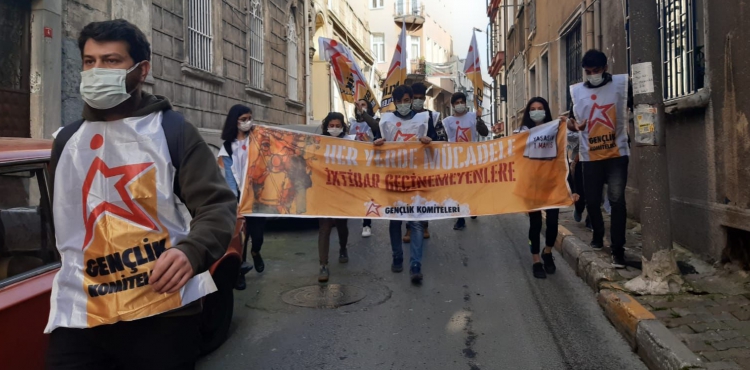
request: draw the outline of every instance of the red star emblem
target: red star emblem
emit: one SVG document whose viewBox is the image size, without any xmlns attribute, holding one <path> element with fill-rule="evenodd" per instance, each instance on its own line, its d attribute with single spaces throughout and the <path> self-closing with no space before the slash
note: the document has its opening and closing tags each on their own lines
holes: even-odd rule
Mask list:
<svg viewBox="0 0 750 370">
<path fill-rule="evenodd" d="M 370 206 L 369 206 L 365 217 L 366 217 L 372 214 L 378 217 L 381 217 L 379 210 L 382 206 L 375 203 L 374 200 L 371 200 Z"/>
<path fill-rule="evenodd" d="M 394 141 L 399 142 L 408 141 L 412 141 L 416 136 L 416 134 L 405 134 L 400 131 L 402 130 L 398 130 L 395 135 L 394 137 Z"/>
<path fill-rule="evenodd" d="M 596 124 L 601 124 L 610 128 L 614 131 L 615 129 L 615 124 L 612 122 L 608 113 L 614 106 L 614 104 L 610 104 L 601 106 L 596 103 L 595 102 L 588 120 L 588 131 L 590 132 Z"/>
<path fill-rule="evenodd" d="M 469 142 L 470 131 L 470 127 L 464 128 L 457 126 L 456 131 L 456 142 Z"/>
<path fill-rule="evenodd" d="M 150 230 L 158 230 L 157 226 L 141 208 L 136 205 L 125 186 L 143 173 L 153 165 L 153 163 L 147 163 L 128 165 L 110 168 L 98 156 L 93 162 L 87 174 L 84 182 L 82 191 L 83 197 L 83 214 L 85 222 L 86 232 L 82 249 L 86 248 L 93 237 L 94 227 L 98 218 L 106 212 L 127 220 Z M 99 204 L 89 213 L 87 212 L 88 198 L 95 178 L 97 173 L 101 173 L 105 178 L 109 178 L 117 176 L 122 176 L 114 185 L 115 190 L 120 197 L 122 203 L 128 208 L 125 209 L 106 200 L 106 199 Z"/>
</svg>

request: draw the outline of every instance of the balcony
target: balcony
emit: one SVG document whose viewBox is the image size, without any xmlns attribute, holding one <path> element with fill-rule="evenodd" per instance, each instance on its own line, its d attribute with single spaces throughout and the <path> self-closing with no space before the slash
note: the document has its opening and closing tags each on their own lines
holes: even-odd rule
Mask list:
<svg viewBox="0 0 750 370">
<path fill-rule="evenodd" d="M 397 0 L 394 6 L 394 22 L 399 25 L 406 24 L 410 31 L 414 31 L 420 29 L 425 22 L 424 4 L 420 4 L 415 0 L 408 2 L 404 0 Z"/>
</svg>

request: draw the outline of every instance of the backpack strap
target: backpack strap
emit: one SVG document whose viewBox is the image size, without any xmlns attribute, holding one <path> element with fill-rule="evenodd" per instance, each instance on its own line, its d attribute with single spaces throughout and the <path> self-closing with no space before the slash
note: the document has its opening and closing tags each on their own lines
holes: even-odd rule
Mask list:
<svg viewBox="0 0 750 370">
<path fill-rule="evenodd" d="M 53 147 L 55 152 L 52 153 L 52 158 L 59 159 L 65 146 L 69 140 L 80 128 L 84 122 L 83 118 L 64 126 L 58 133 L 54 141 L 59 144 Z"/>
<path fill-rule="evenodd" d="M 172 165 L 175 169 L 175 174 L 173 182 L 173 190 L 175 195 L 184 203 L 179 182 L 180 167 L 184 152 L 184 128 L 185 120 L 182 114 L 171 109 L 163 111 L 162 126 L 164 134 L 166 139 Z"/>
</svg>

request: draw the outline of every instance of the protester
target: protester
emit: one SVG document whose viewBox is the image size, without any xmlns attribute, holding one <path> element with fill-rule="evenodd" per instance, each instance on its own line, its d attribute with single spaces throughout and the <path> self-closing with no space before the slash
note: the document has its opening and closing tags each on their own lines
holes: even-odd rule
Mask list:
<svg viewBox="0 0 750 370">
<path fill-rule="evenodd" d="M 219 154 L 219 164 L 224 170 L 224 175 L 227 183 L 239 200 L 244 181 L 243 175 L 248 159 L 248 149 L 250 145 L 258 145 L 251 141 L 250 132 L 253 125 L 252 120 L 253 114 L 251 108 L 239 104 L 231 107 L 224 125 L 221 138 L 224 142 Z M 243 291 L 246 287 L 245 276 L 252 268 L 247 262 L 247 244 L 251 239 L 251 255 L 255 269 L 259 273 L 264 272 L 264 262 L 260 254 L 261 247 L 264 241 L 264 231 L 266 223 L 266 217 L 245 217 L 245 237 L 243 248 L 242 264 L 235 288 Z"/>
<path fill-rule="evenodd" d="M 627 75 L 612 75 L 607 72 L 607 56 L 599 50 L 589 50 L 582 59 L 587 81 L 569 87 L 574 106 L 567 124 L 569 130 L 580 132 L 580 158 L 582 164 L 587 209 L 594 231 L 591 246 L 595 249 L 602 249 L 605 227 L 601 209 L 603 188 L 606 182 L 608 186 L 607 197 L 611 204 L 611 241 L 612 265 L 617 268 L 624 268 L 626 263 L 624 252 L 627 213 L 626 209 L 625 196 L 630 151 L 627 130 L 627 109 L 632 106 L 632 89 Z M 583 123 L 578 123 L 574 117 L 580 117 Z"/>
<path fill-rule="evenodd" d="M 318 277 L 318 282 L 328 282 L 330 273 L 328 267 L 328 263 L 330 244 L 330 236 L 333 226 L 337 229 L 340 247 L 339 252 L 339 263 L 348 263 L 348 257 L 347 245 L 348 239 L 348 230 L 347 219 L 321 218 L 319 221 L 319 226 L 318 249 L 319 253 L 320 269 Z M 330 112 L 323 121 L 322 126 L 322 135 L 327 136 L 345 138 L 347 133 L 343 114 L 336 112 Z"/>
<path fill-rule="evenodd" d="M 440 119 L 440 113 L 431 111 L 424 108 L 424 106 L 426 99 L 426 95 L 427 89 L 425 85 L 421 83 L 416 83 L 411 85 L 414 95 L 412 106 L 413 110 L 417 113 L 427 112 L 429 114 L 428 131 L 431 129 L 435 129 L 437 134 L 436 127 L 442 127 L 442 122 Z M 428 221 L 421 221 L 424 228 L 423 237 L 425 239 L 430 239 L 430 234 L 428 229 L 429 225 Z M 411 230 L 407 226 L 406 233 L 403 238 L 403 242 L 409 243 L 411 239 Z M 443 140 L 438 133 L 436 141 L 447 141 L 447 139 Z"/>
<path fill-rule="evenodd" d="M 145 93 L 141 90 L 150 70 L 151 46 L 141 30 L 124 20 L 89 23 L 81 32 L 78 39 L 82 60 L 80 92 L 84 102 L 83 119 L 65 126 L 56 137 L 51 154 L 50 174 L 53 185 L 53 211 L 57 247 L 62 257 L 62 265 L 54 280 L 51 297 L 51 309 L 45 333 L 50 333 L 47 360 L 47 369 L 97 369 L 102 368 L 180 369 L 193 368 L 200 352 L 200 326 L 201 298 L 217 289 L 207 269 L 224 254 L 232 237 L 236 218 L 237 201 L 221 175 L 214 156 L 196 128 L 174 111 L 166 98 Z M 190 226 L 178 207 L 177 196 L 181 199 L 193 216 Z M 123 350 L 135 341 L 149 351 Z M 121 255 L 128 268 L 116 262 Z"/>
<path fill-rule="evenodd" d="M 443 122 L 449 142 L 475 142 L 479 141 L 479 135 L 486 136 L 489 134 L 489 130 L 484 121 L 474 112 L 469 112 L 466 102 L 467 98 L 464 93 L 459 92 L 452 95 L 451 102 L 454 114 L 446 118 Z M 463 230 L 466 226 L 465 218 L 458 218 L 453 228 L 455 230 Z M 476 216 L 472 216 L 471 219 L 476 219 Z"/>
<path fill-rule="evenodd" d="M 349 132 L 354 135 L 354 139 L 360 141 L 371 142 L 380 136 L 375 134 L 375 132 L 379 133 L 379 129 L 378 125 L 379 119 L 375 118 L 374 108 L 370 102 L 365 99 L 361 99 L 356 102 L 355 111 L 355 119 L 350 119 Z M 368 238 L 372 235 L 372 219 L 363 219 L 363 226 L 362 237 Z M 373 126 L 378 129 L 373 130 Z"/>
<path fill-rule="evenodd" d="M 545 247 L 543 252 L 540 257 L 540 235 L 542 228 L 542 211 L 529 212 L 530 225 L 528 234 L 532 257 L 533 262 L 532 267 L 533 277 L 541 279 L 547 278 L 547 274 L 553 274 L 557 271 L 552 252 L 558 232 L 559 209 L 549 209 L 545 211 L 546 215 L 546 224 Z M 527 131 L 539 125 L 552 121 L 552 117 L 548 102 L 543 97 L 534 97 L 528 102 L 523 114 L 521 127 L 515 132 L 520 132 Z"/>
<path fill-rule="evenodd" d="M 418 141 L 427 145 L 437 138 L 436 130 L 428 128 L 429 115 L 425 113 L 415 113 L 412 108 L 413 91 L 409 86 L 401 85 L 395 89 L 392 95 L 396 106 L 396 112 L 383 114 L 380 122 L 382 137 L 374 142 L 374 146 L 382 146 L 387 141 Z M 411 228 L 410 253 L 410 277 L 412 282 L 418 285 L 422 280 L 421 263 L 423 248 L 423 225 L 417 221 L 407 221 L 407 227 Z M 401 234 L 402 221 L 390 220 L 389 230 L 393 255 L 392 271 L 397 273 L 403 271 L 403 248 Z"/>
</svg>

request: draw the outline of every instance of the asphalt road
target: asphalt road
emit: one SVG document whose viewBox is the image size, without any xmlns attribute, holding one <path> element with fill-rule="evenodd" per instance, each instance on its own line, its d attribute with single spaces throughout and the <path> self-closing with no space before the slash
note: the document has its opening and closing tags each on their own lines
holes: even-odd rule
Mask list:
<svg viewBox="0 0 750 370">
<path fill-rule="evenodd" d="M 248 290 L 235 292 L 235 316 L 230 339 L 219 349 L 201 360 L 198 370 L 253 369 L 369 369 L 508 369 L 515 370 L 538 369 L 647 369 L 606 319 L 596 302 L 593 292 L 581 281 L 556 252 L 558 272 L 544 280 L 533 279 L 527 239 L 528 219 L 524 214 L 467 219 L 467 229 L 454 232 L 451 219 L 430 222 L 432 238 L 426 241 L 423 263 L 424 282 L 420 287 L 410 284 L 407 264 L 404 272 L 397 274 L 390 272 L 391 255 L 386 221 L 374 222 L 372 238 L 361 238 L 361 221 L 350 220 L 349 264 L 337 263 L 338 246 L 335 229 L 332 236 L 330 284 L 352 285 L 363 289 L 368 296 L 357 303 L 333 309 L 296 307 L 282 302 L 281 293 L 297 288 L 318 285 L 317 229 L 308 227 L 293 231 L 276 230 L 267 232 L 263 253 L 267 270 L 260 275 L 253 271 L 247 276 Z M 404 257 L 408 260 L 408 244 Z"/>
</svg>

